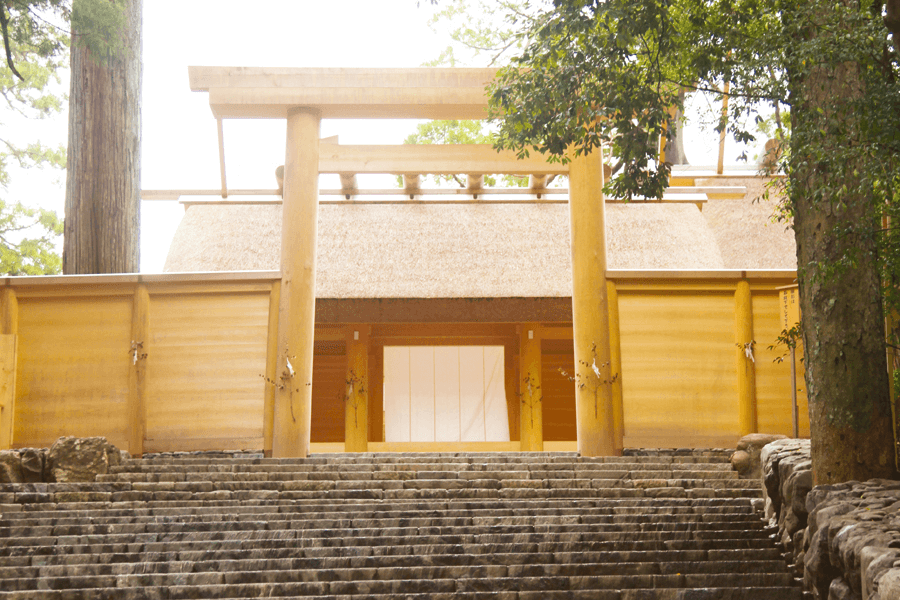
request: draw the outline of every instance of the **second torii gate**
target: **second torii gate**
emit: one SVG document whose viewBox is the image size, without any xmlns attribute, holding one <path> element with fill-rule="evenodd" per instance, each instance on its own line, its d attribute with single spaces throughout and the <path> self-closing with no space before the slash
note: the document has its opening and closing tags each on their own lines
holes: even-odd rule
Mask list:
<svg viewBox="0 0 900 600">
<path fill-rule="evenodd" d="M 305 457 L 309 454 L 315 310 L 317 213 L 319 198 L 318 179 L 320 171 L 320 124 L 322 119 L 345 118 L 483 119 L 487 117 L 486 85 L 495 77 L 495 69 L 330 69 L 190 67 L 191 90 L 208 92 L 213 115 L 220 121 L 226 118 L 278 118 L 288 120 L 284 180 L 277 376 L 272 383 L 275 389 L 273 457 Z M 570 180 L 570 228 L 573 274 L 573 322 L 576 401 L 577 449 L 584 456 L 614 455 L 622 446 L 621 409 L 613 400 L 614 383 L 620 376 L 610 346 L 609 323 L 602 156 L 599 150 L 589 155 L 573 158 L 567 167 Z M 490 173 L 541 173 L 542 158 L 516 163 L 512 152 L 498 155 L 506 165 L 498 169 L 497 154 L 483 147 L 466 149 L 470 163 L 484 155 Z M 455 151 L 432 146 L 422 152 L 431 155 Z M 532 352 L 527 339 L 523 339 L 523 357 Z M 522 377 L 541 378 L 527 367 Z M 351 340 L 347 356 L 356 357 Z M 561 169 L 556 165 L 545 173 Z"/>
</svg>

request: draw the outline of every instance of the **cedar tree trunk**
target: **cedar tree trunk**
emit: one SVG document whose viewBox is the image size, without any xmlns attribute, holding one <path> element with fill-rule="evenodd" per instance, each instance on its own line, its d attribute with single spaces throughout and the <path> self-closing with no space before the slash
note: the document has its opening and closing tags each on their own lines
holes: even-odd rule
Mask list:
<svg viewBox="0 0 900 600">
<path fill-rule="evenodd" d="M 140 181 L 141 24 L 142 20 L 142 0 L 125 0 L 125 49 L 104 60 L 97 60 L 86 47 L 78 43 L 77 32 L 73 31 L 71 55 L 71 74 L 63 264 L 64 274 L 137 272 L 139 268 Z"/>
<path fill-rule="evenodd" d="M 854 167 L 853 160 L 865 161 L 864 152 L 854 159 L 860 124 L 853 105 L 864 94 L 856 62 L 847 62 L 837 65 L 817 67 L 791 79 L 792 121 L 791 191 L 798 258 L 798 272 L 803 331 L 805 370 L 810 417 L 814 484 L 896 477 L 895 448 L 886 361 L 884 320 L 876 232 L 880 225 L 880 212 L 865 192 L 866 184 Z M 809 35 L 828 35 L 815 31 Z M 849 191 L 837 194 L 845 186 Z"/>
</svg>

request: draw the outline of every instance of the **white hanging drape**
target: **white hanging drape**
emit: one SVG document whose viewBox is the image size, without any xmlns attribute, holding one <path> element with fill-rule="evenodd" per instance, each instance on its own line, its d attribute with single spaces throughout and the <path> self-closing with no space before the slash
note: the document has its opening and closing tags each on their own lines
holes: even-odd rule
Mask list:
<svg viewBox="0 0 900 600">
<path fill-rule="evenodd" d="M 504 347 L 498 346 L 385 346 L 384 351 L 384 386 L 385 442 L 406 442 L 509 441 L 509 430 L 504 380 Z"/>
</svg>

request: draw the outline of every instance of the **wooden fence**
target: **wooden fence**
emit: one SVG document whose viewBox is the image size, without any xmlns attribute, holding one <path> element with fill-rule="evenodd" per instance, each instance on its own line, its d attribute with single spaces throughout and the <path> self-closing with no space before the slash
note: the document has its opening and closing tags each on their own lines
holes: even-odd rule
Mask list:
<svg viewBox="0 0 900 600">
<path fill-rule="evenodd" d="M 104 435 L 113 443 L 134 452 L 238 448 L 271 449 L 273 391 L 264 378 L 274 379 L 279 275 L 275 272 L 241 272 L 237 273 L 0 278 L 0 448 L 46 446 L 62 435 Z M 731 446 L 742 432 L 740 369 L 747 369 L 736 339 L 742 311 L 735 292 L 741 282 L 749 283 L 753 340 L 752 403 L 757 431 L 791 433 L 789 364 L 772 362 L 784 349 L 768 350 L 781 330 L 777 288 L 792 283 L 794 273 L 722 271 L 695 273 L 610 271 L 608 276 L 618 289 L 626 446 Z M 560 442 L 546 449 L 567 449 L 574 438 L 574 390 L 557 369 L 571 364 L 571 321 L 542 323 L 546 400 L 544 429 Z M 341 389 L 342 357 L 328 356 L 314 376 L 313 387 Z M 341 323 L 317 324 L 317 339 L 340 339 Z M 341 419 L 341 406 L 314 406 L 314 418 Z M 509 359 L 518 354 L 514 322 L 506 322 Z M 809 435 L 805 395 L 800 391 L 800 435 Z M 370 450 L 397 449 L 370 433 Z M 381 416 L 377 388 L 370 396 L 370 415 Z M 313 444 L 313 450 L 340 450 L 344 444 Z M 376 342 L 380 323 L 371 323 Z M 516 403 L 514 390 L 506 396 Z"/>
</svg>

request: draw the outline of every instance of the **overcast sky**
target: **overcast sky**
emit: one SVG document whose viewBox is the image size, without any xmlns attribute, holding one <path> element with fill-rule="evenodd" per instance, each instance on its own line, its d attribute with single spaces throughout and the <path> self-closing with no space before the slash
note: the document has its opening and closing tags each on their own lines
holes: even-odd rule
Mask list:
<svg viewBox="0 0 900 600">
<path fill-rule="evenodd" d="M 214 189 L 220 186 L 216 126 L 208 105 L 207 94 L 189 91 L 187 67 L 191 65 L 322 67 L 415 67 L 437 56 L 450 39 L 431 30 L 427 23 L 433 12 L 429 1 L 417 6 L 417 0 L 255 0 L 144 0 L 142 188 L 146 190 L 179 188 Z M 274 168 L 284 162 L 284 121 L 226 121 L 224 127 L 229 188 L 274 188 Z M 145 203 L 142 219 L 142 272 L 161 271 L 169 243 L 184 209 L 175 203 Z M 339 135 L 341 143 L 399 143 L 414 129 L 416 121 L 323 121 L 322 136 Z M 24 173 L 14 171 L 10 198 L 55 209 L 62 215 L 64 199 L 64 176 L 43 171 Z M 66 143 L 66 116 L 24 126 L 25 135 L 50 143 Z M 709 164 L 713 161 L 688 148 L 689 159 Z"/>
</svg>

